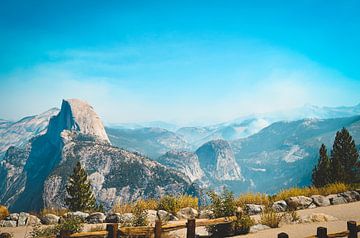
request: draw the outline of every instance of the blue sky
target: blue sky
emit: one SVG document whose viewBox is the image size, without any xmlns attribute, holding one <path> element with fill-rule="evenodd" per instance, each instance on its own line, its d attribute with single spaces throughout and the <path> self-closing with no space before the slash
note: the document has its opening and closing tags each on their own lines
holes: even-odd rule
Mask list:
<svg viewBox="0 0 360 238">
<path fill-rule="evenodd" d="M 360 13 L 360 1 L 225 1 L 78 1 L 6 0 L 0 2 L 0 118 L 17 119 L 23 116 L 39 113 L 60 104 L 62 98 L 80 98 L 89 102 L 106 122 L 135 122 L 161 120 L 183 123 L 202 122 L 215 122 L 229 120 L 245 114 L 286 109 L 300 106 L 306 103 L 331 106 L 356 104 L 360 102 Z"/>
</svg>

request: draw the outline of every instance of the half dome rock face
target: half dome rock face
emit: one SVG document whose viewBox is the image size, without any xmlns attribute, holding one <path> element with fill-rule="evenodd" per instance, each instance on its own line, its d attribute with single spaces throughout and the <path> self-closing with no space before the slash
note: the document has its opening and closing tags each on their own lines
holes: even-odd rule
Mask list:
<svg viewBox="0 0 360 238">
<path fill-rule="evenodd" d="M 110 143 L 110 142 L 106 133 L 103 125 L 99 117 L 90 105 L 87 103 L 78 99 L 70 99 L 66 100 L 63 100 L 61 108 L 59 114 L 51 119 L 49 125 L 47 133 L 53 139 L 59 136 L 63 130 L 75 131 L 92 136 L 96 137 L 96 138 Z"/>
<path fill-rule="evenodd" d="M 202 145 L 196 152 L 199 159 L 200 165 L 203 170 L 206 173 L 208 178 L 213 178 L 219 181 L 234 180 L 244 180 L 244 178 L 242 177 L 239 165 L 236 163 L 235 159 L 234 154 L 228 142 L 224 140 L 213 140 Z"/>
</svg>

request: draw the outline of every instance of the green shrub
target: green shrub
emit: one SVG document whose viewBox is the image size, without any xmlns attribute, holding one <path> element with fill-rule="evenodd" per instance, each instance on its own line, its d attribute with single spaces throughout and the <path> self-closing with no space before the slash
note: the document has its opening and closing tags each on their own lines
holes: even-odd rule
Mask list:
<svg viewBox="0 0 360 238">
<path fill-rule="evenodd" d="M 148 223 L 147 217 L 147 213 L 145 209 L 138 203 L 133 208 L 133 216 L 134 216 L 132 220 L 132 226 L 147 226 L 149 222 Z"/>
<path fill-rule="evenodd" d="M 241 213 L 237 213 L 236 215 L 236 219 L 232 224 L 233 227 L 232 228 L 234 232 L 234 235 L 246 234 L 249 233 L 250 229 L 251 226 L 255 224 L 255 221 L 248 215 Z"/>
<path fill-rule="evenodd" d="M 208 196 L 210 197 L 211 205 L 210 203 L 210 208 L 214 213 L 215 218 L 234 216 L 237 207 L 235 201 L 233 193 L 226 189 L 224 189 L 220 195 L 219 195 L 212 191 L 208 192 Z M 231 235 L 235 234 L 235 227 L 234 223 L 229 223 L 227 224 L 223 224 L 208 226 L 206 229 L 215 237 L 222 237 L 227 235 Z"/>
<path fill-rule="evenodd" d="M 181 209 L 186 207 L 190 207 L 196 209 L 198 209 L 198 198 L 186 195 L 183 195 L 178 197 L 172 196 L 168 196 L 168 195 L 161 198 L 158 205 L 158 210 L 164 210 L 171 213 L 175 215 Z"/>
</svg>

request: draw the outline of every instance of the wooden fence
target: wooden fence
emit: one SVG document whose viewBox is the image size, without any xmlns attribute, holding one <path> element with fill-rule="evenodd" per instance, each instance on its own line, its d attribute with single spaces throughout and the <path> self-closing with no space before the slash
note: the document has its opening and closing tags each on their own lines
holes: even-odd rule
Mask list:
<svg viewBox="0 0 360 238">
<path fill-rule="evenodd" d="M 110 224 L 106 224 L 106 231 L 86 232 L 77 233 L 73 234 L 68 234 L 65 232 L 60 232 L 60 238 L 82 238 L 86 237 L 93 238 L 111 238 L 141 236 L 150 237 L 161 238 L 164 233 L 177 230 L 186 228 L 186 238 L 197 238 L 195 231 L 197 226 L 206 226 L 213 225 L 230 223 L 236 219 L 234 215 L 233 217 L 228 217 L 213 219 L 190 219 L 186 221 L 179 221 L 174 223 L 166 224 L 162 225 L 161 221 L 156 221 L 155 227 L 146 226 L 140 227 L 119 227 L 118 223 Z M 327 234 L 327 228 L 323 227 L 317 227 L 317 234 L 305 238 L 331 238 L 340 237 L 357 238 L 360 231 L 360 223 L 356 223 L 355 221 L 347 221 L 347 231 L 339 232 L 337 233 Z M 289 235 L 283 232 L 278 234 L 277 238 L 289 238 Z"/>
<path fill-rule="evenodd" d="M 360 231 L 360 224 L 354 221 L 348 221 L 347 224 L 347 231 L 340 232 L 336 233 L 327 234 L 327 228 L 325 227 L 318 227 L 317 230 L 317 234 L 312 236 L 306 237 L 307 238 L 328 238 L 343 237 L 354 238 L 358 238 L 358 234 Z M 278 238 L 289 238 L 289 235 L 283 232 L 278 234 Z"/>
<path fill-rule="evenodd" d="M 187 228 L 186 234 L 187 234 L 186 238 L 196 238 L 195 229 L 196 227 L 230 223 L 237 219 L 235 215 L 231 217 L 227 217 L 212 219 L 190 219 L 162 225 L 164 224 L 157 220 L 154 227 L 147 226 L 137 227 L 119 227 L 118 223 L 110 224 L 106 224 L 106 231 L 86 232 L 77 233 L 73 234 L 69 234 L 65 232 L 60 232 L 60 238 L 82 238 L 86 237 L 95 238 L 111 238 L 141 236 L 150 237 L 161 238 L 164 233 L 177 230 Z"/>
</svg>

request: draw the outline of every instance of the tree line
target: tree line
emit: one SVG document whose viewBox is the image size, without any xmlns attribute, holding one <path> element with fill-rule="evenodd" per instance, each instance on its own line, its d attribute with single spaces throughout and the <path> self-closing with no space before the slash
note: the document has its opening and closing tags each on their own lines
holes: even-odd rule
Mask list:
<svg viewBox="0 0 360 238">
<path fill-rule="evenodd" d="M 346 128 L 342 128 L 341 130 L 337 132 L 335 138 L 332 149 L 329 156 L 326 146 L 322 144 L 319 151 L 319 157 L 317 165 L 314 168 L 312 172 L 312 182 L 314 186 L 318 187 L 322 187 L 328 184 L 333 183 L 339 182 L 349 184 L 356 183 L 360 182 L 360 169 L 359 154 L 354 140 Z"/>
</svg>

